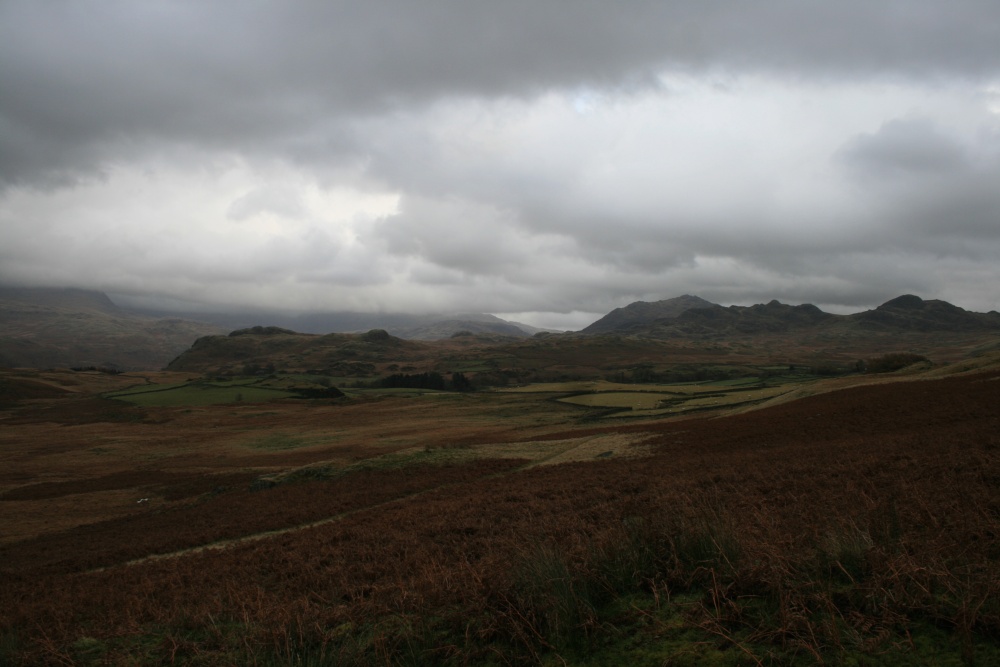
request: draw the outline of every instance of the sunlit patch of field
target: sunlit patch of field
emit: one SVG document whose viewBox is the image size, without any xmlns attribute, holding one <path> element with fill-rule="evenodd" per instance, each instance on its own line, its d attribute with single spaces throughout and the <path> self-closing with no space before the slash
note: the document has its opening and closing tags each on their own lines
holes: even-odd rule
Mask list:
<svg viewBox="0 0 1000 667">
<path fill-rule="evenodd" d="M 601 407 L 640 410 L 650 410 L 660 407 L 663 401 L 677 398 L 674 394 L 647 392 L 634 392 L 606 392 L 576 395 L 559 399 L 561 402 L 588 407 Z"/>
<path fill-rule="evenodd" d="M 674 415 L 696 410 L 717 408 L 722 409 L 745 404 L 763 402 L 791 391 L 790 385 L 764 386 L 758 384 L 742 389 L 740 384 L 722 385 L 718 383 L 694 385 L 670 385 L 667 392 L 656 392 L 654 388 L 663 389 L 667 387 L 650 385 L 647 391 L 597 391 L 558 398 L 559 402 L 586 407 L 615 410 L 610 416 L 618 416 L 625 411 L 634 416 L 649 416 Z"/>
<path fill-rule="evenodd" d="M 750 402 L 756 402 L 768 400 L 787 393 L 792 389 L 787 385 L 780 385 L 771 387 L 759 387 L 751 389 L 738 391 L 732 391 L 724 393 L 693 397 L 668 408 L 668 411 L 685 411 L 695 408 L 714 407 L 729 407 Z"/>
</svg>

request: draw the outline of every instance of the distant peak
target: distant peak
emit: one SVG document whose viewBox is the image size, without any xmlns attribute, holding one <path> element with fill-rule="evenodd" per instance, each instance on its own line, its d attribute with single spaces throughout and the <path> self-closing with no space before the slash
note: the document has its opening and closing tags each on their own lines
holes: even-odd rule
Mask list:
<svg viewBox="0 0 1000 667">
<path fill-rule="evenodd" d="M 924 300 L 915 295 L 907 294 L 895 298 L 883 304 L 877 308 L 878 310 L 889 308 L 914 310 L 923 308 L 925 304 Z"/>
</svg>

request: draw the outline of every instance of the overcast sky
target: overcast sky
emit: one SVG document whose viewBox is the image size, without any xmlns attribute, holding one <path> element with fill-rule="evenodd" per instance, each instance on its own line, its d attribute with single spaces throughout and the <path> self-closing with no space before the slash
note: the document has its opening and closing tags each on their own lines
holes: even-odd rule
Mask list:
<svg viewBox="0 0 1000 667">
<path fill-rule="evenodd" d="M 996 0 L 802 0 L 627 2 L 532 0 L 415 0 L 348 2 L 190 1 L 0 2 L 0 283 L 103 289 L 131 302 L 323 310 L 492 312 L 542 326 L 578 329 L 616 306 L 692 294 L 723 304 L 814 303 L 831 312 L 857 312 L 904 293 L 943 299 L 974 311 L 1000 310 L 1000 7 Z"/>
</svg>

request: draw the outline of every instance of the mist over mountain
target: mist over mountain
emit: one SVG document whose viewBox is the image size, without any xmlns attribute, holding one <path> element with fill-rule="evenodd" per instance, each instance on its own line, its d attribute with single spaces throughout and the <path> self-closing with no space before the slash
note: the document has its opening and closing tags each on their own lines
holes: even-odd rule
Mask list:
<svg viewBox="0 0 1000 667">
<path fill-rule="evenodd" d="M 445 339 L 460 333 L 500 336 L 515 339 L 526 338 L 540 329 L 482 313 L 426 314 L 340 312 L 293 314 L 276 311 L 235 313 L 215 312 L 174 312 L 163 310 L 141 310 L 120 307 L 104 292 L 72 288 L 0 287 L 0 367 L 103 367 L 121 369 L 156 369 L 164 367 L 201 337 L 259 326 L 276 326 L 302 333 L 360 332 L 383 328 L 399 338 L 422 340 Z"/>
<path fill-rule="evenodd" d="M 0 287 L 0 367 L 103 367 L 121 369 L 153 369 L 162 367 L 199 337 L 219 333 L 223 330 L 217 325 L 175 317 L 152 317 L 129 312 L 118 307 L 103 292 L 68 288 L 64 289 Z"/>
<path fill-rule="evenodd" d="M 523 337 L 545 330 L 518 322 L 511 322 L 486 313 L 438 313 L 420 314 L 398 313 L 328 312 L 289 313 L 276 310 L 231 313 L 223 312 L 195 312 L 173 313 L 164 310 L 138 309 L 134 311 L 155 317 L 181 316 L 185 318 L 207 322 L 231 330 L 263 325 L 283 327 L 301 333 L 319 334 L 364 332 L 373 329 L 383 329 L 400 338 L 422 340 L 435 340 L 447 338 L 459 332 L 486 333 Z"/>
<path fill-rule="evenodd" d="M 358 333 L 379 329 L 398 339 L 437 341 L 464 335 L 476 337 L 481 344 L 524 341 L 543 330 L 483 313 L 424 314 L 340 312 L 291 314 L 275 310 L 250 313 L 169 313 L 165 311 L 137 311 L 119 307 L 103 292 L 75 289 L 0 287 L 0 365 L 42 367 L 65 366 L 104 366 L 127 369 L 161 369 L 202 337 L 258 327 L 276 327 L 300 334 Z M 847 315 L 828 314 L 812 304 L 788 305 L 775 300 L 751 306 L 722 306 L 690 294 L 654 302 L 639 301 L 617 308 L 577 333 L 566 332 L 567 340 L 600 335 L 655 339 L 716 340 L 771 336 L 768 346 L 781 347 L 808 340 L 818 348 L 830 336 L 856 340 L 893 335 L 989 334 L 1000 331 L 1000 312 L 975 313 L 941 300 L 925 300 L 913 295 L 902 295 L 868 311 Z"/>
</svg>

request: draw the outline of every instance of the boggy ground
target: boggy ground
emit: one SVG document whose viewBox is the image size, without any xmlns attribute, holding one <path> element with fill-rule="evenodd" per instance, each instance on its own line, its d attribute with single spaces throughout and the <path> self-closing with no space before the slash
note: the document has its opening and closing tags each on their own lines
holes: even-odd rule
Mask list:
<svg viewBox="0 0 1000 667">
<path fill-rule="evenodd" d="M 290 402 L 191 409 L 139 410 L 87 396 L 38 398 L 7 410 L 1 422 L 3 541 L 0 549 L 0 659 L 16 664 L 563 664 L 838 664 L 993 664 L 1000 656 L 1000 375 L 996 372 L 858 387 L 810 397 L 736 416 L 583 428 L 571 408 L 501 394 L 329 403 Z M 621 444 L 588 448 L 584 461 L 535 466 L 582 442 Z"/>
</svg>

